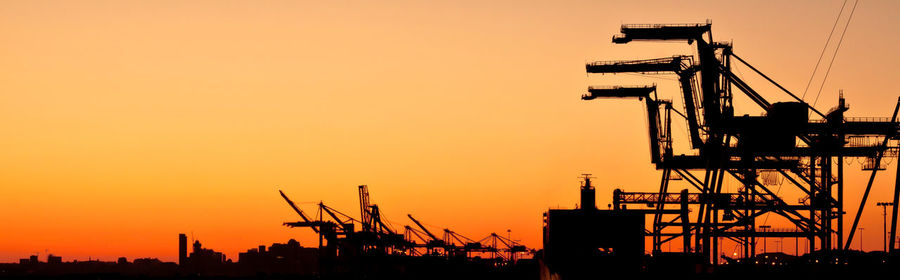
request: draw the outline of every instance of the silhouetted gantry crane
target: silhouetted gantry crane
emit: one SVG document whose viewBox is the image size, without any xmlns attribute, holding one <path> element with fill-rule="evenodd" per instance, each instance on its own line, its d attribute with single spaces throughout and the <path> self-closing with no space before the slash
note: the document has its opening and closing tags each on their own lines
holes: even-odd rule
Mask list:
<svg viewBox="0 0 900 280">
<path fill-rule="evenodd" d="M 713 41 L 711 23 L 701 24 L 652 24 L 622 25 L 620 33 L 612 38 L 613 43 L 623 44 L 639 41 L 683 40 L 697 47 L 697 56 L 679 55 L 655 59 L 593 62 L 586 65 L 587 73 L 614 73 L 673 74 L 677 76 L 683 106 L 676 108 L 671 101 L 658 98 L 656 86 L 636 86 L 590 87 L 582 99 L 613 98 L 636 98 L 644 100 L 647 105 L 652 161 L 662 174 L 658 193 L 631 193 L 618 190 L 614 193 L 615 209 L 624 209 L 623 204 L 647 204 L 651 209 L 631 209 L 653 215 L 651 230 L 653 252 L 660 252 L 663 243 L 682 237 L 685 252 L 699 254 L 715 265 L 720 238 L 727 238 L 741 244 L 745 258 L 755 256 L 756 238 L 777 237 L 805 238 L 812 249 L 830 253 L 848 250 L 877 172 L 883 169 L 882 158 L 897 156 L 898 124 L 896 119 L 900 99 L 891 118 L 852 118 L 843 116 L 848 109 L 841 94 L 837 108 L 821 113 L 733 52 L 731 44 Z M 864 170 L 872 170 L 850 232 L 845 231 L 844 222 L 844 158 L 865 158 Z M 741 63 L 795 101 L 771 103 L 732 71 L 733 63 Z M 762 172 L 777 174 L 807 196 L 795 204 L 784 200 L 759 179 Z M 672 146 L 672 112 L 687 123 L 690 153 L 675 155 Z M 768 213 L 777 214 L 794 225 L 797 230 L 777 231 L 757 231 L 757 219 Z M 732 101 L 734 92 L 744 95 L 766 112 L 760 116 L 736 116 Z M 891 251 L 896 250 L 897 201 L 900 190 L 895 183 L 891 224 Z M 668 192 L 669 180 L 685 179 L 694 188 L 693 192 Z M 722 193 L 723 180 L 727 177 L 735 178 L 742 186 L 737 193 Z M 689 216 L 688 204 L 698 209 Z"/>
<path fill-rule="evenodd" d="M 420 256 L 425 255 L 446 258 L 472 258 L 476 255 L 490 254 L 491 258 L 484 260 L 496 265 L 512 264 L 518 254 L 532 252 L 515 241 L 492 234 L 478 242 L 446 228 L 442 239 L 437 236 L 411 215 L 407 216 L 419 229 L 407 225 L 403 234 L 396 233 L 383 219 L 378 205 L 370 203 L 367 185 L 359 185 L 359 190 L 360 219 L 358 220 L 320 202 L 315 216 L 310 217 L 280 190 L 280 195 L 301 218 L 299 222 L 287 222 L 283 224 L 290 227 L 308 227 L 318 234 L 322 260 L 328 262 L 342 258 L 346 259 L 360 256 L 401 255 Z M 416 248 L 427 248 L 425 254 L 418 252 Z M 490 242 L 486 247 L 481 242 Z"/>
<path fill-rule="evenodd" d="M 301 218 L 300 222 L 287 222 L 283 224 L 290 227 L 309 227 L 319 235 L 319 246 L 323 251 L 323 258 L 335 258 L 339 256 L 354 256 L 362 254 L 375 255 L 381 255 L 398 253 L 403 253 L 413 245 L 407 241 L 404 235 L 396 233 L 382 221 L 378 205 L 369 205 L 367 186 L 359 186 L 361 207 L 361 221 L 319 202 L 316 220 L 312 220 L 301 210 L 281 191 L 278 191 L 284 199 Z M 359 225 L 361 230 L 357 231 L 355 224 Z"/>
<path fill-rule="evenodd" d="M 437 237 L 430 231 L 420 222 L 414 218 L 411 214 L 407 214 L 408 218 L 420 229 L 423 234 L 427 235 L 427 239 L 423 237 L 419 234 L 419 231 L 407 226 L 407 232 L 410 232 L 424 242 L 420 247 L 425 247 L 428 254 L 436 255 L 447 252 L 449 248 L 445 242 Z M 439 248 L 442 249 L 442 253 L 434 250 Z M 411 236 L 406 239 L 410 240 Z"/>
</svg>

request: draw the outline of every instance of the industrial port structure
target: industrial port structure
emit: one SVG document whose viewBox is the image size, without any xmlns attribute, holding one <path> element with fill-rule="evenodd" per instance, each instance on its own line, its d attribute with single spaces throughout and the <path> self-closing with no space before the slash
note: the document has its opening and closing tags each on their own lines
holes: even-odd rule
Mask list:
<svg viewBox="0 0 900 280">
<path fill-rule="evenodd" d="M 520 258 L 534 252 L 508 236 L 492 233 L 480 239 L 472 239 L 444 227 L 442 236 L 438 237 L 421 222 L 409 214 L 407 216 L 414 225 L 406 225 L 402 227 L 402 233 L 384 220 L 378 205 L 371 203 L 367 185 L 359 185 L 358 189 L 359 193 L 360 214 L 358 219 L 326 205 L 322 202 L 318 202 L 316 215 L 311 216 L 298 207 L 284 192 L 279 191 L 281 196 L 302 220 L 295 222 L 285 222 L 284 226 L 308 228 L 319 235 L 319 260 L 322 274 L 337 273 L 360 268 L 346 266 L 362 259 L 375 259 L 382 260 L 389 256 L 400 257 L 415 257 L 473 263 L 490 267 L 507 267 L 515 265 Z"/>
<path fill-rule="evenodd" d="M 740 245 L 743 258 L 754 258 L 758 239 L 765 238 L 788 237 L 806 240 L 811 251 L 837 257 L 849 249 L 877 173 L 884 169 L 884 158 L 897 157 L 898 141 L 897 102 L 891 117 L 861 118 L 844 116 L 849 109 L 841 93 L 837 106 L 825 112 L 818 110 L 736 54 L 731 43 L 714 41 L 710 22 L 698 24 L 626 24 L 621 27 L 621 33 L 612 37 L 612 43 L 625 44 L 641 41 L 681 41 L 696 46 L 696 55 L 679 55 L 652 59 L 592 62 L 585 65 L 588 74 L 640 73 L 645 74 L 674 74 L 680 86 L 680 104 L 659 96 L 655 85 L 590 87 L 582 99 L 630 98 L 642 100 L 646 105 L 650 140 L 651 162 L 662 172 L 658 192 L 631 192 L 616 190 L 613 195 L 613 210 L 647 215 L 651 222 L 645 233 L 651 240 L 651 254 L 660 254 L 665 243 L 681 241 L 683 252 L 697 257 L 702 264 L 716 266 L 720 260 L 717 254 L 723 238 Z M 777 94 L 792 101 L 772 103 L 732 70 L 737 64 L 747 68 L 779 90 L 766 96 Z M 844 178 L 844 162 L 848 159 L 864 160 L 863 169 L 870 172 L 866 186 L 846 186 Z M 893 191 L 888 250 L 896 252 L 897 207 L 900 185 L 899 180 Z M 864 191 L 851 225 L 844 225 L 845 205 L 852 207 L 858 204 L 845 200 L 844 193 L 847 188 Z M 783 231 L 768 231 L 759 226 L 761 217 L 769 213 L 783 218 L 794 229 Z M 771 177 L 776 177 L 804 195 L 799 201 L 784 200 L 772 187 Z M 735 94 L 749 98 L 762 115 L 737 115 L 733 101 Z M 672 121 L 686 122 L 688 139 L 674 139 Z M 735 192 L 723 192 L 723 179 L 735 179 L 742 186 Z M 680 191 L 669 190 L 672 180 L 685 180 L 692 189 Z M 687 144 L 690 150 L 680 155 L 672 150 L 676 140 Z"/>
<path fill-rule="evenodd" d="M 550 209 L 543 215 L 543 250 L 531 250 L 509 237 L 494 233 L 475 240 L 447 228 L 437 231 L 408 213 L 409 224 L 398 228 L 386 221 L 379 206 L 371 202 L 368 186 L 359 185 L 359 218 L 318 202 L 314 216 L 306 213 L 283 192 L 278 192 L 301 220 L 282 223 L 290 228 L 307 228 L 318 235 L 318 247 L 302 247 L 297 241 L 254 248 L 242 253 L 236 266 L 222 254 L 193 241 L 189 255 L 186 234 L 179 234 L 178 264 L 147 260 L 135 261 L 131 268 L 123 257 L 118 268 L 108 263 L 90 273 L 102 273 L 165 268 L 171 276 L 300 275 L 318 279 L 375 279 L 391 277 L 405 279 L 474 279 L 497 279 L 490 269 L 515 267 L 521 256 L 534 254 L 536 258 L 522 267 L 540 267 L 540 271 L 502 274 L 509 279 L 535 278 L 537 274 L 546 279 L 594 279 L 601 275 L 652 276 L 672 276 L 672 270 L 690 274 L 716 273 L 722 259 L 729 263 L 721 270 L 779 266 L 811 260 L 828 268 L 848 266 L 847 259 L 866 260 L 853 273 L 872 267 L 896 271 L 899 250 L 897 244 L 897 213 L 900 196 L 900 163 L 891 201 L 879 202 L 890 237 L 885 237 L 885 253 L 874 258 L 849 250 L 878 172 L 886 169 L 883 162 L 900 152 L 900 128 L 897 117 L 900 106 L 899 98 L 890 117 L 845 117 L 848 107 L 842 93 L 835 108 L 821 112 L 733 52 L 731 43 L 714 41 L 710 22 L 698 24 L 650 24 L 622 25 L 621 33 L 612 37 L 612 43 L 625 44 L 637 41 L 682 41 L 695 46 L 697 54 L 649 59 L 587 63 L 588 74 L 634 73 L 676 75 L 679 88 L 680 103 L 659 96 L 656 85 L 589 87 L 582 100 L 634 98 L 645 102 L 652 164 L 661 172 L 658 192 L 613 191 L 609 210 L 597 209 L 592 175 L 584 173 L 578 209 Z M 765 260 L 757 258 L 757 242 L 769 238 L 793 238 L 805 240 L 809 249 L 807 256 L 792 256 L 782 253 L 763 253 Z M 771 102 L 732 69 L 737 65 L 748 68 L 792 101 Z M 863 170 L 870 172 L 865 186 L 845 185 L 844 164 L 848 159 L 863 160 Z M 849 227 L 844 224 L 845 204 L 857 205 L 843 196 L 847 188 L 864 190 Z M 772 213 L 794 228 L 776 231 L 760 220 Z M 772 190 L 779 180 L 803 196 L 795 202 L 782 197 L 780 190 Z M 733 258 L 718 255 L 725 239 L 738 245 L 742 254 Z M 41 264 L 36 256 L 21 260 L 18 275 L 26 275 Z M 688 139 L 673 138 L 673 121 L 685 122 Z M 748 98 L 756 108 L 735 110 L 735 94 Z M 50 255 L 47 264 L 71 274 L 75 265 L 61 266 L 61 258 Z M 672 181 L 685 181 L 692 189 L 670 190 Z M 741 184 L 737 191 L 730 191 L 722 186 L 727 179 Z M 662 249 L 664 245 L 680 242 L 680 253 Z M 738 111 L 764 110 L 762 115 L 739 115 Z M 676 147 L 687 146 L 689 151 L 678 153 Z M 649 238 L 650 254 L 644 252 Z M 441 275 L 437 271 L 462 273 Z"/>
</svg>

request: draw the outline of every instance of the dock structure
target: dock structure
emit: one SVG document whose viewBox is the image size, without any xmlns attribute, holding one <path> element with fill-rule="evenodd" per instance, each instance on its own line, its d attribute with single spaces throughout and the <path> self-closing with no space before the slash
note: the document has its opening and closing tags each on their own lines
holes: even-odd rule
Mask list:
<svg viewBox="0 0 900 280">
<path fill-rule="evenodd" d="M 644 212 L 652 222 L 645 234 L 652 239 L 651 254 L 661 253 L 663 244 L 681 239 L 683 253 L 699 256 L 705 264 L 714 266 L 719 262 L 717 254 L 723 238 L 738 243 L 744 258 L 754 258 L 759 238 L 790 237 L 805 241 L 810 250 L 836 256 L 849 249 L 877 173 L 884 170 L 885 158 L 898 156 L 898 129 L 897 114 L 899 99 L 890 117 L 856 118 L 844 116 L 849 109 L 841 92 L 836 108 L 823 112 L 815 108 L 736 54 L 731 43 L 713 41 L 711 22 L 695 24 L 627 24 L 621 26 L 621 33 L 612 37 L 613 44 L 628 44 L 644 41 L 681 41 L 696 46 L 696 55 L 676 55 L 660 58 L 586 63 L 586 71 L 590 74 L 632 73 L 674 75 L 680 88 L 678 102 L 661 98 L 655 85 L 631 86 L 593 86 L 582 96 L 582 100 L 632 98 L 646 102 L 652 164 L 662 172 L 658 193 L 639 193 L 617 190 L 614 195 L 615 210 Z M 764 96 L 780 96 L 790 102 L 771 102 L 732 70 L 737 64 L 747 68 L 779 90 L 766 92 Z M 870 173 L 866 186 L 853 186 L 844 184 L 844 162 L 849 159 L 863 161 L 863 170 Z M 895 183 L 892 200 L 887 250 L 897 252 L 896 235 L 899 185 Z M 804 195 L 798 200 L 784 200 L 763 175 L 775 176 L 787 186 Z M 749 98 L 762 115 L 735 115 L 733 93 Z M 764 214 L 776 215 L 795 228 L 790 230 L 768 231 L 760 224 Z M 674 139 L 672 129 L 673 119 L 686 122 L 688 139 Z M 725 178 L 735 179 L 741 186 L 737 192 L 727 193 L 722 189 Z M 685 180 L 691 189 L 679 192 L 668 189 L 672 180 Z M 863 193 L 861 200 L 857 202 L 846 201 L 844 194 L 848 188 Z M 844 223 L 845 205 L 853 207 L 856 214 L 849 228 Z M 689 152 L 675 154 L 672 144 L 677 140 L 686 142 Z M 645 205 L 645 209 L 625 209 L 627 204 Z"/>
</svg>

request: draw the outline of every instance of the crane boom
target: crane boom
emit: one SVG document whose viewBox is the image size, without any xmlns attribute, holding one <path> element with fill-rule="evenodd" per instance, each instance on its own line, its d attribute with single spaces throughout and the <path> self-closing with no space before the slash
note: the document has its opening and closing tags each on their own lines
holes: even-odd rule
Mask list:
<svg viewBox="0 0 900 280">
<path fill-rule="evenodd" d="M 319 230 L 316 225 L 312 225 L 312 223 L 310 219 L 305 215 L 303 211 L 296 206 L 293 201 L 288 198 L 283 191 L 279 190 L 280 194 L 283 198 L 290 206 L 303 220 L 306 224 L 310 225 L 314 232 L 319 233 Z"/>
<path fill-rule="evenodd" d="M 689 130 L 692 147 L 699 148 L 704 144 L 701 135 L 701 123 L 698 118 L 699 113 L 697 104 L 702 102 L 695 96 L 696 90 L 694 83 L 696 82 L 695 75 L 699 68 L 693 65 L 693 56 L 679 55 L 677 56 L 639 60 L 600 61 L 586 64 L 587 73 L 650 73 L 673 72 L 679 76 L 679 80 L 682 91 L 686 116 L 689 126 Z M 600 89 L 601 88 L 590 89 L 590 95 L 584 95 L 581 99 L 590 100 L 599 97 L 641 97 L 651 92 L 645 92 L 652 87 L 615 87 Z M 651 88 L 655 92 L 655 87 Z"/>
<path fill-rule="evenodd" d="M 369 212 L 370 205 L 369 200 L 369 195 L 367 185 L 360 185 L 358 188 L 359 192 L 360 214 L 363 231 L 368 231 L 372 228 L 372 223 L 371 216 Z"/>
<path fill-rule="evenodd" d="M 649 132 L 651 139 L 650 147 L 651 149 L 651 162 L 659 166 L 660 162 L 669 154 L 662 154 L 662 151 L 669 153 L 669 149 L 667 149 L 668 129 L 667 113 L 663 116 L 667 120 L 664 122 L 660 119 L 660 105 L 666 105 L 666 108 L 670 108 L 670 102 L 656 99 L 656 86 L 650 86 L 626 87 L 616 86 L 614 87 L 589 87 L 588 93 L 582 96 L 582 100 L 591 100 L 599 98 L 637 98 L 645 100 L 648 114 Z M 664 123 L 665 126 L 661 127 Z"/>
<path fill-rule="evenodd" d="M 434 235 L 417 220 L 410 214 L 408 214 L 408 217 L 421 229 L 433 240 L 441 240 Z"/>
<path fill-rule="evenodd" d="M 319 205 L 323 212 L 327 213 L 330 216 L 335 220 L 335 222 L 343 224 L 345 222 L 337 216 L 330 208 L 325 205 L 323 204 L 325 203 L 320 202 Z"/>
<path fill-rule="evenodd" d="M 420 235 L 418 231 L 411 227 L 407 225 L 405 227 L 407 234 L 411 234 L 418 238 L 424 242 L 430 242 L 424 238 Z"/>
</svg>

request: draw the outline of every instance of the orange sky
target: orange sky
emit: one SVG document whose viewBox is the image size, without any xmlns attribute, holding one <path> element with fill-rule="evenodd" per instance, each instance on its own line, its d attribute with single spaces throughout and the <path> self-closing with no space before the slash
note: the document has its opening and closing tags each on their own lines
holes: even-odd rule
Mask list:
<svg viewBox="0 0 900 280">
<path fill-rule="evenodd" d="M 733 41 L 737 53 L 793 91 L 802 92 L 842 3 L 836 1 L 746 2 L 722 4 L 717 1 L 692 2 L 520 1 L 371 1 L 147 1 L 3 1 L 0 10 L 0 155 L 0 262 L 10 262 L 33 253 L 62 255 L 64 259 L 157 257 L 174 262 L 179 232 L 187 233 L 236 260 L 239 250 L 294 238 L 311 247 L 315 236 L 310 230 L 284 228 L 280 223 L 298 219 L 275 191 L 281 187 L 308 212 L 319 199 L 347 213 L 358 214 L 356 185 L 368 183 L 372 200 L 395 225 L 407 224 L 407 212 L 436 228 L 447 227 L 473 238 L 511 229 L 513 237 L 532 247 L 541 247 L 541 213 L 549 207 L 572 207 L 577 201 L 578 174 L 590 171 L 598 180 L 598 205 L 605 207 L 615 187 L 636 191 L 655 191 L 659 173 L 650 164 L 643 104 L 633 100 L 584 102 L 578 98 L 591 84 L 659 84 L 661 96 L 676 96 L 677 85 L 670 80 L 623 76 L 585 77 L 583 63 L 592 60 L 651 58 L 692 52 L 684 43 L 614 45 L 609 42 L 622 23 L 701 22 L 711 18 L 715 40 Z M 837 90 L 843 88 L 853 116 L 889 116 L 894 106 L 900 34 L 896 1 L 862 1 L 856 11 L 817 107 L 823 111 L 836 103 Z M 862 224 L 867 250 L 880 249 L 881 212 L 873 203 L 887 199 L 895 175 L 885 171 L 877 180 Z M 853 214 L 866 176 L 857 164 L 847 167 L 848 214 Z M 759 87 L 770 100 L 786 100 L 773 88 Z M 744 100 L 736 104 L 760 113 Z"/>
</svg>

